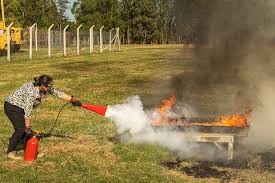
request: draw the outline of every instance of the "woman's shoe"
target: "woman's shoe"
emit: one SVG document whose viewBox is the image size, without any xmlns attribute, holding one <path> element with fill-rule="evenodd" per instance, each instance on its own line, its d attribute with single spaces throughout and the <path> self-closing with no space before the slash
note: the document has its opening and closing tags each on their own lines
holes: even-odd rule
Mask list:
<svg viewBox="0 0 275 183">
<path fill-rule="evenodd" d="M 37 156 L 37 158 L 41 158 L 44 157 L 45 154 L 43 153 L 38 153 Z"/>
<path fill-rule="evenodd" d="M 7 153 L 7 158 L 15 160 L 23 160 L 23 158 L 18 156 L 16 156 L 16 151 L 12 151 L 12 152 Z"/>
</svg>

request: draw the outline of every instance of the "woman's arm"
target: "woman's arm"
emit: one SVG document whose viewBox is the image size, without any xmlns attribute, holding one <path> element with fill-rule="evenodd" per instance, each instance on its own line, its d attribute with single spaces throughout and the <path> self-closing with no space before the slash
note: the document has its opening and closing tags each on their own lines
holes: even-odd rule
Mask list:
<svg viewBox="0 0 275 183">
<path fill-rule="evenodd" d="M 30 127 L 31 125 L 30 119 L 25 119 L 25 127 Z"/>
<path fill-rule="evenodd" d="M 25 123 L 25 127 L 27 127 L 31 126 L 31 122 L 32 114 L 33 106 L 35 98 L 36 97 L 32 94 L 29 94 L 25 97 L 24 102 L 24 108 L 23 108 L 25 115 L 24 113 Z"/>
<path fill-rule="evenodd" d="M 47 92 L 52 95 L 68 101 L 72 100 L 70 99 L 73 97 L 65 93 L 60 91 L 53 88 Z"/>
<path fill-rule="evenodd" d="M 64 94 L 60 96 L 60 98 L 65 100 L 70 101 L 72 98 L 73 97 L 65 93 L 62 93 Z"/>
<path fill-rule="evenodd" d="M 49 92 L 51 94 L 60 98 L 71 102 L 73 106 L 79 106 L 79 107 L 81 106 L 81 102 L 76 98 L 65 93 L 52 88 Z"/>
</svg>

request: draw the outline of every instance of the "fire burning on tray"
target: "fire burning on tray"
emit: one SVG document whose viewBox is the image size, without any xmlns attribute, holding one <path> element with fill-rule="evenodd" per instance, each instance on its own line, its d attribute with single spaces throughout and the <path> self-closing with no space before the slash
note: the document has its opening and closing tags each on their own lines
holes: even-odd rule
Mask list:
<svg viewBox="0 0 275 183">
<path fill-rule="evenodd" d="M 192 123 L 193 125 L 197 125 L 212 126 L 227 126 L 242 127 L 246 127 L 250 126 L 248 124 L 247 117 L 244 115 L 234 115 L 232 116 L 222 116 L 217 118 L 217 121 L 213 122 L 196 123 Z"/>
<path fill-rule="evenodd" d="M 174 95 L 169 98 L 170 99 L 164 100 L 163 100 L 161 105 L 157 108 L 156 108 L 155 112 L 159 114 L 158 118 L 153 120 L 151 123 L 152 126 L 212 126 L 233 127 L 249 127 L 248 121 L 247 117 L 248 118 L 251 112 L 251 110 L 247 110 L 244 114 L 241 114 L 229 116 L 220 116 L 215 118 L 211 118 L 206 120 L 197 117 L 195 121 L 184 117 L 176 118 L 171 117 L 170 113 L 171 114 L 176 101 L 176 97 Z"/>
</svg>

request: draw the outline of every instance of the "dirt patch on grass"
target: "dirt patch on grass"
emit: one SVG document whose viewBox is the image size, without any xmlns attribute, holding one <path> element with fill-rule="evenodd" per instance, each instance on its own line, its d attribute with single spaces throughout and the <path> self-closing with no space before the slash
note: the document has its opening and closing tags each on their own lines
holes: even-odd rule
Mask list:
<svg viewBox="0 0 275 183">
<path fill-rule="evenodd" d="M 189 183 L 190 182 L 196 182 L 200 180 L 200 179 L 195 178 L 192 176 L 187 175 L 183 174 L 180 172 L 172 170 L 168 170 L 165 174 L 169 176 L 173 176 L 178 177 L 186 181 L 187 179 Z M 205 179 L 208 181 L 213 183 L 217 182 L 221 182 L 217 179 L 211 178 L 209 179 Z"/>
<path fill-rule="evenodd" d="M 218 167 L 212 167 L 205 163 L 197 163 L 199 162 L 187 163 L 182 164 L 179 162 L 173 162 L 165 161 L 161 163 L 162 165 L 163 166 L 169 169 L 168 172 L 173 173 L 170 175 L 172 175 L 183 178 L 195 179 L 199 180 L 202 179 L 207 180 L 213 182 L 222 181 L 224 182 L 230 180 L 229 176 L 228 171 L 219 169 Z"/>
<path fill-rule="evenodd" d="M 16 169 L 26 167 L 33 165 L 29 163 L 24 162 L 26 161 L 20 160 L 14 160 L 6 159 L 6 161 L 1 161 L 0 166 L 1 167 L 7 168 L 10 169 Z"/>
<path fill-rule="evenodd" d="M 86 135 L 79 135 L 81 136 L 73 137 L 72 136 L 72 140 L 66 143 L 62 142 L 64 141 L 59 141 L 60 139 L 56 137 L 53 136 L 46 139 L 55 142 L 57 143 L 53 145 L 52 145 L 43 151 L 46 153 L 51 154 L 59 153 L 70 152 L 76 150 L 80 150 L 83 152 L 94 151 L 96 150 L 97 142 L 96 138 L 92 137 L 94 136 Z"/>
<path fill-rule="evenodd" d="M 98 144 L 98 141 L 94 136 L 90 135 L 80 135 L 76 137 L 75 137 L 70 141 L 66 143 L 61 142 L 50 146 L 46 149 L 42 151 L 46 153 L 46 154 L 53 155 L 59 153 L 67 153 L 78 156 L 85 160 L 89 161 L 88 156 L 89 158 L 88 154 L 95 154 L 99 155 L 107 161 L 116 161 L 118 158 L 111 152 L 111 148 L 107 145 L 103 145 L 103 146 Z M 56 141 L 59 138 L 51 137 L 50 140 Z"/>
<path fill-rule="evenodd" d="M 228 172 L 229 171 L 219 169 L 218 167 L 213 167 L 202 164 L 198 163 L 200 164 L 195 164 L 188 167 L 182 167 L 180 171 L 190 176 L 192 176 L 196 178 L 212 178 L 219 179 L 223 181 L 227 181 L 230 180 L 230 176 Z"/>
<path fill-rule="evenodd" d="M 198 161 L 194 160 L 184 161 L 162 161 L 161 165 L 169 170 L 167 172 L 174 176 L 185 178 L 194 178 L 198 180 L 202 179 L 211 182 L 215 181 L 224 182 L 273 182 L 275 179 L 275 158 L 274 153 L 268 152 L 263 153 L 253 154 L 246 154 L 243 158 L 238 157 L 238 158 L 230 162 L 218 162 Z"/>
</svg>

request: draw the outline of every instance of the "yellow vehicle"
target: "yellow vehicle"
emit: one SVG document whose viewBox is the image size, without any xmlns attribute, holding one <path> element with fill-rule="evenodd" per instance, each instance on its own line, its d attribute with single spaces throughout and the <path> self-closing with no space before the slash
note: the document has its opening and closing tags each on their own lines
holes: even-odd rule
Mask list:
<svg viewBox="0 0 275 183">
<path fill-rule="evenodd" d="M 3 54 L 5 49 L 6 49 L 7 38 L 6 34 L 6 30 L 5 23 L 4 21 L 0 21 L 0 53 Z M 3 17 L 3 13 L 2 11 L 2 15 Z"/>
<path fill-rule="evenodd" d="M 22 28 L 16 27 L 12 27 L 11 30 L 11 35 L 12 45 L 11 43 L 13 51 L 15 51 L 16 52 L 20 50 L 21 42 L 23 38 L 23 33 Z"/>
<path fill-rule="evenodd" d="M 5 24 L 4 6 L 3 1 L 4 0 L 1 0 L 1 10 L 2 18 L 0 22 L 0 53 L 1 55 L 6 54 L 7 44 L 7 28 Z M 20 49 L 22 38 L 22 29 L 19 27 L 11 27 L 11 51 L 19 51 Z"/>
</svg>

